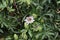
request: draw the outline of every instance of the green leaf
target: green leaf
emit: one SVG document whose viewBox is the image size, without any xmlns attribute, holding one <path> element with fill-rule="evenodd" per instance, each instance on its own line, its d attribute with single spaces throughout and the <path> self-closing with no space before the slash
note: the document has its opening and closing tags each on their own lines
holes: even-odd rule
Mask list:
<svg viewBox="0 0 60 40">
<path fill-rule="evenodd" d="M 60 1 L 57 1 L 58 5 L 60 2 Z"/>
<path fill-rule="evenodd" d="M 3 6 L 6 7 L 7 7 L 7 5 L 6 1 L 2 0 Z"/>
<path fill-rule="evenodd" d="M 10 0 L 11 5 L 12 4 L 14 0 Z"/>
<path fill-rule="evenodd" d="M 32 33 L 31 29 L 30 31 L 29 29 L 28 33 L 30 36 L 31 38 L 33 36 Z"/>
<path fill-rule="evenodd" d="M 2 29 L 0 29 L 0 32 L 3 33 L 4 33 Z"/>
<path fill-rule="evenodd" d="M 26 33 L 22 33 L 21 36 L 23 39 L 27 40 L 27 36 Z"/>
<path fill-rule="evenodd" d="M 12 12 L 16 10 L 11 7 L 7 7 L 7 10 L 10 12 Z"/>
</svg>

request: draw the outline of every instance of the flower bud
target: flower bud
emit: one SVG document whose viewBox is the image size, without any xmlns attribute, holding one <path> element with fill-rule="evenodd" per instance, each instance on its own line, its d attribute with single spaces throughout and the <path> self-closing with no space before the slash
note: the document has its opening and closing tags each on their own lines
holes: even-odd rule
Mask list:
<svg viewBox="0 0 60 40">
<path fill-rule="evenodd" d="M 25 21 L 24 26 L 26 29 L 29 29 L 29 27 L 27 23 Z"/>
<path fill-rule="evenodd" d="M 37 18 L 37 14 L 33 13 L 32 16 L 35 18 Z"/>
<path fill-rule="evenodd" d="M 14 39 L 17 40 L 18 40 L 18 35 L 16 34 L 14 34 Z"/>
</svg>

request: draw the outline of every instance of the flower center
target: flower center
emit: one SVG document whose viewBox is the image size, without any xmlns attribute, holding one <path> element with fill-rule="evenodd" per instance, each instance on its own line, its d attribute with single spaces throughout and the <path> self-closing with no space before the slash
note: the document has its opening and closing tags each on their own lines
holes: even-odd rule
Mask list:
<svg viewBox="0 0 60 40">
<path fill-rule="evenodd" d="M 28 17 L 27 20 L 29 21 L 33 20 L 32 19 Z"/>
</svg>

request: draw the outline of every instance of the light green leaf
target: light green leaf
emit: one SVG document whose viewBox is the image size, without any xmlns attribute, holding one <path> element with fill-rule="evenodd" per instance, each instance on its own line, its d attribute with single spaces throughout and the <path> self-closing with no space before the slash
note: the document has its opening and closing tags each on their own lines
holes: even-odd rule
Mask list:
<svg viewBox="0 0 60 40">
<path fill-rule="evenodd" d="M 31 38 L 33 36 L 31 30 L 28 31 L 28 32 Z"/>
</svg>

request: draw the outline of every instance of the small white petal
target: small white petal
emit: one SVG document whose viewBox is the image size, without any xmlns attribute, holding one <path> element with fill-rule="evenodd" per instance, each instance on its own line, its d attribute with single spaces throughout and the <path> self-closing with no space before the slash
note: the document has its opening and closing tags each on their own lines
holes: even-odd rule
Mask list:
<svg viewBox="0 0 60 40">
<path fill-rule="evenodd" d="M 27 21 L 27 19 L 23 20 L 26 21 Z"/>
</svg>

